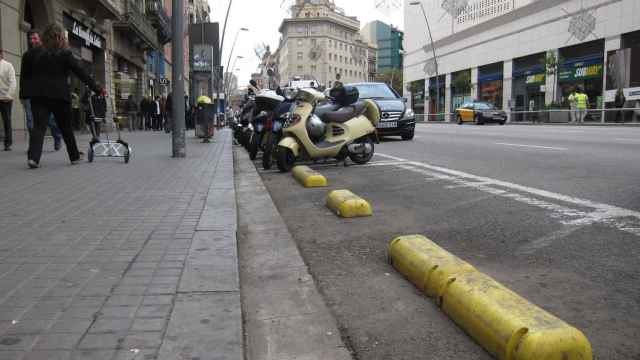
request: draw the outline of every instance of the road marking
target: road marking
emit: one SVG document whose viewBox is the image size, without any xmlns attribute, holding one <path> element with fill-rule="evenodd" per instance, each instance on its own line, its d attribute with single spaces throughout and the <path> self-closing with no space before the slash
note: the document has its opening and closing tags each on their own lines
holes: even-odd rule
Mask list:
<svg viewBox="0 0 640 360">
<path fill-rule="evenodd" d="M 430 179 L 437 179 L 451 182 L 458 186 L 472 187 L 481 191 L 513 200 L 546 210 L 551 211 L 551 216 L 564 225 L 573 226 L 585 226 L 597 223 L 603 224 L 640 237 L 640 212 L 611 205 L 531 187 L 471 174 L 456 170 L 405 159 L 376 152 L 378 156 L 387 158 L 398 162 L 389 164 L 414 172 L 425 175 Z"/>
<path fill-rule="evenodd" d="M 620 141 L 625 141 L 640 142 L 640 139 L 634 138 L 616 138 L 613 140 Z"/>
<path fill-rule="evenodd" d="M 534 145 L 518 144 L 498 142 L 494 144 L 500 145 L 518 147 L 533 148 L 537 149 L 554 150 L 564 151 L 568 150 L 567 148 L 555 147 L 542 146 Z"/>
</svg>

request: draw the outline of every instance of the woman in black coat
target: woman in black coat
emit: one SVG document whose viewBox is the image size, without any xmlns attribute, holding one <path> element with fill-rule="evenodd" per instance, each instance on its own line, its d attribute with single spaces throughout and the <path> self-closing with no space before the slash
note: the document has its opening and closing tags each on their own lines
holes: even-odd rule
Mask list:
<svg viewBox="0 0 640 360">
<path fill-rule="evenodd" d="M 72 164 L 77 164 L 80 159 L 80 155 L 72 128 L 71 118 L 71 91 L 69 83 L 69 76 L 73 73 L 96 93 L 106 94 L 84 70 L 68 48 L 63 29 L 57 25 L 50 25 L 43 34 L 43 51 L 33 52 L 29 58 L 23 60 L 21 79 L 22 92 L 26 98 L 30 98 L 34 121 L 32 132 L 29 140 L 28 163 L 29 168 L 38 168 L 40 161 L 45 132 L 49 116 L 53 113 L 66 145 L 69 158 Z"/>
</svg>

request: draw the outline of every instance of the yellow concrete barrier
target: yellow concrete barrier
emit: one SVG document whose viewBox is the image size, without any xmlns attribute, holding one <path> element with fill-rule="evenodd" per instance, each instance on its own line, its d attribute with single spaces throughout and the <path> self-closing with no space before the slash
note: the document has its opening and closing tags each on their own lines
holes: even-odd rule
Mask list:
<svg viewBox="0 0 640 360">
<path fill-rule="evenodd" d="M 295 166 L 292 170 L 293 175 L 303 186 L 308 188 L 313 187 L 327 187 L 327 181 L 325 177 L 316 171 L 311 169 L 307 166 Z"/>
<path fill-rule="evenodd" d="M 399 237 L 391 241 L 388 252 L 390 261 L 394 267 L 427 295 L 439 299 L 446 286 L 446 284 L 460 274 L 476 271 L 474 267 L 446 251 L 430 240 L 421 235 L 409 235 Z"/>
<path fill-rule="evenodd" d="M 365 200 L 354 194 L 348 190 L 334 190 L 329 193 L 326 200 L 326 206 L 339 216 L 346 218 L 369 216 L 372 216 L 372 209 L 369 203 Z"/>
<path fill-rule="evenodd" d="M 582 332 L 531 303 L 484 274 L 477 272 L 470 272 L 459 276 L 453 281 L 449 283 L 442 297 L 442 309 L 447 314 L 489 352 L 501 360 L 592 360 L 592 350 L 589 342 Z"/>
</svg>

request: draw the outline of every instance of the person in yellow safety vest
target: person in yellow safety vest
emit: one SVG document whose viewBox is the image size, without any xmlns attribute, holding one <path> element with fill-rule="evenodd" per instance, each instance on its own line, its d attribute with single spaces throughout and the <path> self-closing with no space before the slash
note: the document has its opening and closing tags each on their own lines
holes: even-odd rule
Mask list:
<svg viewBox="0 0 640 360">
<path fill-rule="evenodd" d="M 568 100 L 570 108 L 570 122 L 576 122 L 578 117 L 578 115 L 576 107 L 576 93 L 577 95 L 576 87 L 572 87 L 571 90 Z"/>
<path fill-rule="evenodd" d="M 579 86 L 577 93 L 575 95 L 576 106 L 578 117 L 577 121 L 581 123 L 583 123 L 585 118 L 587 114 L 588 101 L 589 101 L 588 97 L 584 92 L 584 91 L 581 86 L 580 88 Z"/>
</svg>

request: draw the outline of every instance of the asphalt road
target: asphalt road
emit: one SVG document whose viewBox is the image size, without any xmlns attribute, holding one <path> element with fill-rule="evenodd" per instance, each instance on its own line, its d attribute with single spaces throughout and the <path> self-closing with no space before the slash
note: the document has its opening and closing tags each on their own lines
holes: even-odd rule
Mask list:
<svg viewBox="0 0 640 360">
<path fill-rule="evenodd" d="M 436 305 L 386 263 L 387 244 L 396 236 L 416 233 L 424 235 L 498 280 L 527 299 L 582 330 L 592 343 L 596 360 L 640 359 L 640 161 L 640 128 L 547 126 L 492 126 L 422 125 L 417 128 L 416 138 L 409 142 L 388 139 L 376 147 L 377 154 L 368 166 L 313 165 L 329 179 L 330 189 L 347 188 L 369 200 L 374 208 L 374 217 L 348 220 L 340 219 L 323 207 L 327 189 L 303 189 L 290 176 L 271 171 L 260 171 L 265 183 L 295 240 L 328 305 L 337 318 L 343 337 L 358 359 L 437 359 L 441 360 L 490 359 L 489 355 L 441 312 Z"/>
</svg>

